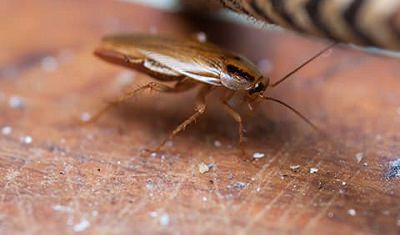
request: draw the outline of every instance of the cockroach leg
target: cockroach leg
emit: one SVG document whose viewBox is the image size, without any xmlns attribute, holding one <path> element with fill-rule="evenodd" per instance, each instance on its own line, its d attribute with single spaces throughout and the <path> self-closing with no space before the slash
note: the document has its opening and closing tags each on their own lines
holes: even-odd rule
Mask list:
<svg viewBox="0 0 400 235">
<path fill-rule="evenodd" d="M 241 151 L 241 152 L 244 156 L 246 154 L 244 146 L 244 131 L 243 122 L 242 118 L 239 113 L 230 106 L 228 102 L 232 95 L 230 95 L 229 99 L 223 99 L 222 102 L 223 106 L 225 110 L 238 124 L 239 143 L 239 147 Z"/>
<path fill-rule="evenodd" d="M 149 89 L 150 87 L 150 83 L 145 85 L 134 89 L 130 89 L 128 90 L 122 95 L 116 99 L 112 101 L 108 102 L 108 104 L 101 109 L 96 113 L 95 113 L 89 121 L 84 123 L 84 124 L 96 122 L 99 118 L 109 110 L 114 107 L 137 94 L 138 93 L 146 89 Z"/>
<path fill-rule="evenodd" d="M 186 127 L 190 124 L 196 121 L 201 115 L 205 113 L 206 109 L 205 96 L 211 91 L 211 87 L 207 85 L 204 85 L 200 90 L 197 96 L 196 101 L 195 112 L 172 131 L 170 135 L 156 148 L 156 151 L 158 151 L 164 146 L 167 141 L 173 138 L 179 133 L 185 130 Z"/>
<path fill-rule="evenodd" d="M 151 82 L 147 84 L 137 88 L 133 88 L 133 87 L 129 89 L 122 95 L 115 100 L 110 102 L 103 108 L 94 115 L 89 121 L 90 122 L 94 122 L 98 120 L 104 113 L 117 105 L 131 98 L 136 95 L 136 94 L 145 90 L 151 90 L 160 92 L 171 93 L 175 93 L 187 91 L 197 85 L 197 83 L 195 83 L 189 80 L 184 79 L 177 82 L 174 87 L 170 87 L 166 85 L 159 83 L 155 82 Z"/>
</svg>

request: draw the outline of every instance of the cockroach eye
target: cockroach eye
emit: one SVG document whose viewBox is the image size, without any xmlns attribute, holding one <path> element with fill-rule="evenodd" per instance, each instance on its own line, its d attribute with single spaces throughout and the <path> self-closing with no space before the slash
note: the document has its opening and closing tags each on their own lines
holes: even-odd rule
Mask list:
<svg viewBox="0 0 400 235">
<path fill-rule="evenodd" d="M 258 82 L 255 86 L 255 87 L 249 90 L 249 94 L 251 95 L 252 94 L 261 92 L 265 90 L 265 86 L 262 82 Z"/>
</svg>

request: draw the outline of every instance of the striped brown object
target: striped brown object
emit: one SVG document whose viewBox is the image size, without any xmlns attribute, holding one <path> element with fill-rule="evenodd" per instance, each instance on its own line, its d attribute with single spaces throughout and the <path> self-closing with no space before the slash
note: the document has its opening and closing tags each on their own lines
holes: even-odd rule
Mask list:
<svg viewBox="0 0 400 235">
<path fill-rule="evenodd" d="M 344 42 L 395 50 L 400 50 L 400 0 L 218 0 L 223 6 L 263 21 L 301 32 L 332 39 L 340 42 Z"/>
</svg>

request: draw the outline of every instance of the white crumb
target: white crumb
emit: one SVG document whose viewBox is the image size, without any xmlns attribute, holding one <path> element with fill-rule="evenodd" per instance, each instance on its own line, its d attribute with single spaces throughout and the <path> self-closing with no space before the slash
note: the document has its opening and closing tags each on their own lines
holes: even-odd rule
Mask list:
<svg viewBox="0 0 400 235">
<path fill-rule="evenodd" d="M 299 165 L 291 165 L 290 168 L 293 172 L 298 172 L 299 171 L 301 166 Z"/>
<path fill-rule="evenodd" d="M 170 222 L 170 219 L 168 214 L 166 213 L 165 213 L 161 215 L 159 221 L 161 226 L 168 226 Z"/>
<path fill-rule="evenodd" d="M 356 210 L 354 209 L 350 209 L 346 212 L 351 216 L 355 216 L 356 214 Z"/>
<path fill-rule="evenodd" d="M 14 96 L 12 96 L 8 99 L 8 103 L 9 107 L 13 108 L 14 109 L 23 109 L 26 105 L 25 100 L 21 97 L 13 95 Z"/>
<path fill-rule="evenodd" d="M 5 127 L 2 127 L 1 131 L 2 135 L 7 136 L 5 135 L 10 135 L 12 132 L 12 127 L 8 126 L 3 126 Z"/>
<path fill-rule="evenodd" d="M 56 70 L 58 67 L 58 62 L 55 57 L 51 56 L 45 56 L 41 61 L 41 67 L 44 71 L 48 72 L 52 72 Z"/>
<path fill-rule="evenodd" d="M 360 163 L 362 160 L 364 156 L 364 153 L 362 152 L 358 152 L 358 154 L 357 152 L 355 156 L 357 163 Z"/>
<path fill-rule="evenodd" d="M 91 119 L 91 114 L 87 112 L 83 112 L 80 117 L 81 121 L 86 122 L 90 121 Z"/>
<path fill-rule="evenodd" d="M 220 141 L 216 140 L 214 142 L 214 146 L 217 147 L 221 147 L 222 145 L 222 143 Z"/>
<path fill-rule="evenodd" d="M 260 159 L 265 157 L 265 154 L 264 153 L 256 152 L 253 154 L 253 159 Z"/>
<path fill-rule="evenodd" d="M 206 164 L 203 162 L 199 164 L 198 165 L 198 169 L 201 174 L 203 174 L 209 171 L 210 169 L 210 167 Z"/>
<path fill-rule="evenodd" d="M 90 222 L 89 221 L 84 219 L 85 220 L 81 220 L 77 225 L 76 223 L 73 227 L 73 230 L 76 232 L 81 232 L 85 230 L 90 226 Z"/>
<path fill-rule="evenodd" d="M 29 135 L 21 137 L 20 141 L 24 144 L 28 145 L 32 143 L 33 142 L 33 138 L 30 136 Z"/>
</svg>

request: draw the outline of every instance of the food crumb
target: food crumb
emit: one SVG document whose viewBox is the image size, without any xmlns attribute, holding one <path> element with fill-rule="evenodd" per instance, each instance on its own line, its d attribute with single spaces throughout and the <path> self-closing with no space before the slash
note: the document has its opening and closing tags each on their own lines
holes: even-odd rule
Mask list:
<svg viewBox="0 0 400 235">
<path fill-rule="evenodd" d="M 26 104 L 23 98 L 18 96 L 14 96 L 16 95 L 9 97 L 8 103 L 9 107 L 13 108 L 14 109 L 21 109 L 25 108 Z"/>
<path fill-rule="evenodd" d="M 158 215 L 159 214 L 155 211 L 153 211 L 149 213 L 149 216 L 153 218 L 157 217 Z"/>
<path fill-rule="evenodd" d="M 350 209 L 346 212 L 351 216 L 355 216 L 356 214 L 356 210 L 354 209 Z"/>
<path fill-rule="evenodd" d="M 364 156 L 364 153 L 362 152 L 358 152 L 358 154 L 357 152 L 355 156 L 357 163 L 360 163 L 362 160 Z"/>
<path fill-rule="evenodd" d="M 199 164 L 198 167 L 200 173 L 203 174 L 209 171 L 210 169 L 210 167 L 206 164 L 202 162 L 202 163 Z"/>
<path fill-rule="evenodd" d="M 85 230 L 90 226 L 90 222 L 87 220 L 82 220 L 77 224 L 75 224 L 73 228 L 75 232 L 80 232 Z"/>
<path fill-rule="evenodd" d="M 220 141 L 216 140 L 214 142 L 214 146 L 217 147 L 221 147 L 222 145 L 222 143 Z"/>
<path fill-rule="evenodd" d="M 387 178 L 389 178 L 400 177 L 400 158 L 397 159 L 389 162 L 389 168 L 387 174 Z"/>
<path fill-rule="evenodd" d="M 86 122 L 90 121 L 91 119 L 91 114 L 88 112 L 83 112 L 80 117 L 81 121 Z"/>
<path fill-rule="evenodd" d="M 75 211 L 70 207 L 69 207 L 61 205 L 55 205 L 52 207 L 54 211 L 62 212 L 67 213 L 72 213 Z"/>
<path fill-rule="evenodd" d="M 232 184 L 231 184 L 227 186 L 227 188 L 232 189 L 236 189 L 241 190 L 245 188 L 246 188 L 247 184 L 243 182 L 237 182 Z"/>
<path fill-rule="evenodd" d="M 310 168 L 309 173 L 312 174 L 316 173 L 320 170 L 317 168 Z"/>
<path fill-rule="evenodd" d="M 12 127 L 8 126 L 3 126 L 5 127 L 2 127 L 1 131 L 2 135 L 6 135 L 4 136 L 9 135 L 12 133 Z"/>
<path fill-rule="evenodd" d="M 290 168 L 293 172 L 299 172 L 301 166 L 299 165 L 291 165 Z"/>
<path fill-rule="evenodd" d="M 148 190 L 150 190 L 154 189 L 155 186 L 152 180 L 150 179 L 147 180 L 145 185 Z"/>
<path fill-rule="evenodd" d="M 160 220 L 159 221 L 161 226 L 168 226 L 170 222 L 170 219 L 168 214 L 166 213 L 165 213 L 160 216 Z"/>
<path fill-rule="evenodd" d="M 58 63 L 55 57 L 51 56 L 45 56 L 41 61 L 41 67 L 44 71 L 48 72 L 52 72 L 56 70 L 58 67 Z"/>
<path fill-rule="evenodd" d="M 33 142 L 33 138 L 30 136 L 22 136 L 24 137 L 20 137 L 22 138 L 20 139 L 23 144 L 27 144 L 27 145 L 32 143 Z"/>
<path fill-rule="evenodd" d="M 155 152 L 153 152 L 149 155 L 153 158 L 157 157 L 157 153 Z"/>
<path fill-rule="evenodd" d="M 265 154 L 264 153 L 256 152 L 253 154 L 253 159 L 260 159 L 265 157 Z"/>
</svg>

